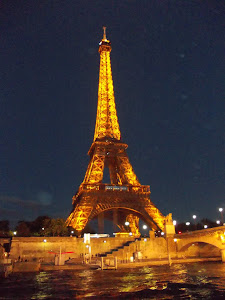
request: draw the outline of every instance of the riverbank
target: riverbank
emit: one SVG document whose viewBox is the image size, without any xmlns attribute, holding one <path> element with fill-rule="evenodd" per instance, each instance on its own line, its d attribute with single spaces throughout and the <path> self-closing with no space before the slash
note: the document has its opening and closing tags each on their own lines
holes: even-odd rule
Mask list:
<svg viewBox="0 0 225 300">
<path fill-rule="evenodd" d="M 144 261 L 129 263 L 118 263 L 118 268 L 131 268 L 149 266 L 156 266 L 174 264 L 184 264 L 200 262 L 214 262 L 221 261 L 221 257 L 210 257 L 208 258 L 193 258 L 175 259 L 171 259 L 170 262 L 166 259 L 162 260 L 158 260 Z"/>
<path fill-rule="evenodd" d="M 91 264 L 83 264 L 82 262 L 74 264 L 57 265 L 41 263 L 29 262 L 17 262 L 13 264 L 12 273 L 37 272 L 43 271 L 66 270 L 75 270 L 96 269 L 100 268 L 100 264 L 94 262 Z M 141 267 L 146 267 L 167 265 L 178 264 L 185 264 L 203 262 L 217 262 L 221 261 L 221 257 L 213 257 L 203 258 L 197 257 L 199 258 L 193 258 L 171 259 L 170 263 L 168 259 L 153 260 L 149 260 L 132 262 L 118 262 L 117 267 L 119 269 L 129 269 Z"/>
</svg>

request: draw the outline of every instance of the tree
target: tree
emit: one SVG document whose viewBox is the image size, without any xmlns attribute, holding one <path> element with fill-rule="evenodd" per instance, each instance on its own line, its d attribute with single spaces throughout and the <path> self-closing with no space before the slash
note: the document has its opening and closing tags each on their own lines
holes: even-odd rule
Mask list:
<svg viewBox="0 0 225 300">
<path fill-rule="evenodd" d="M 54 219 L 46 220 L 44 222 L 44 234 L 48 236 L 68 236 L 68 229 L 65 223 L 65 220 L 61 218 L 56 218 L 58 219 Z"/>
<path fill-rule="evenodd" d="M 0 236 L 3 237 L 9 236 L 9 221 L 7 220 L 3 220 L 1 221 L 0 222 Z"/>
<path fill-rule="evenodd" d="M 27 237 L 31 235 L 30 226 L 29 226 L 30 224 L 29 223 L 31 222 L 19 221 L 17 226 L 16 228 L 17 234 L 18 236 Z"/>
<path fill-rule="evenodd" d="M 210 228 L 218 226 L 219 225 L 215 224 L 217 223 L 207 218 L 203 218 L 201 221 L 201 223 L 204 225 L 202 226 L 207 225 L 208 228 Z"/>
<path fill-rule="evenodd" d="M 41 216 L 37 217 L 33 222 L 31 222 L 30 226 L 31 224 L 30 228 L 32 235 L 37 235 L 35 236 L 43 235 L 44 229 L 41 228 L 45 228 L 45 224 L 46 220 L 50 220 L 51 218 L 47 216 Z"/>
</svg>

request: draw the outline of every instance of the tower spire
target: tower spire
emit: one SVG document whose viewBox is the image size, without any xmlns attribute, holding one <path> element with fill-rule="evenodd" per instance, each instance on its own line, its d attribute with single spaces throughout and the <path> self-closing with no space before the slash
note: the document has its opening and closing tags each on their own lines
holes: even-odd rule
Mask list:
<svg viewBox="0 0 225 300">
<path fill-rule="evenodd" d="M 114 91 L 110 59 L 111 45 L 110 41 L 106 37 L 106 27 L 103 27 L 103 38 L 99 44 L 100 62 L 99 77 L 98 98 L 97 113 L 95 129 L 94 137 L 94 141 L 99 140 L 111 138 L 119 141 L 121 139 L 121 135 L 118 121 L 115 103 Z"/>
<path fill-rule="evenodd" d="M 103 40 L 106 41 L 107 40 L 106 35 L 106 28 L 107 27 L 103 26 Z"/>
</svg>

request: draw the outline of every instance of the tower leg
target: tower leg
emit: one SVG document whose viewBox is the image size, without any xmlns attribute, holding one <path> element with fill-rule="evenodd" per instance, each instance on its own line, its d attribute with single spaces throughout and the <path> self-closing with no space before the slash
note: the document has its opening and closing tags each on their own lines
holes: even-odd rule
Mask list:
<svg viewBox="0 0 225 300">
<path fill-rule="evenodd" d="M 118 229 L 117 225 L 118 223 L 118 211 L 117 210 L 113 210 L 113 232 L 116 232 Z"/>
<path fill-rule="evenodd" d="M 104 233 L 104 213 L 102 213 L 98 215 L 98 233 Z"/>
</svg>

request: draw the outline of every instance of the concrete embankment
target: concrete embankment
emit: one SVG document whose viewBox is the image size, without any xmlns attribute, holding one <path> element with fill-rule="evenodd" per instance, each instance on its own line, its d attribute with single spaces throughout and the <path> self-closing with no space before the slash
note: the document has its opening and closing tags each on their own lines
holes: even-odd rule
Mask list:
<svg viewBox="0 0 225 300">
<path fill-rule="evenodd" d="M 13 264 L 13 272 L 39 272 L 40 270 L 40 265 L 41 267 L 40 263 L 34 262 L 17 262 Z"/>
<path fill-rule="evenodd" d="M 57 266 L 52 264 L 42 264 L 35 262 L 17 262 L 10 266 L 12 267 L 11 268 L 10 273 L 12 272 L 16 273 L 31 272 L 48 271 L 59 270 L 78 270 L 93 269 L 97 269 L 99 265 L 91 264 L 66 264 L 61 266 Z M 148 267 L 155 266 L 168 265 L 169 264 L 169 260 L 165 259 L 160 259 L 162 260 L 153 260 L 133 262 L 131 264 L 130 262 L 126 263 L 118 263 L 118 269 L 129 269 L 141 267 Z M 183 264 L 201 262 L 210 262 L 221 261 L 221 257 L 210 257 L 208 258 L 190 258 L 178 259 L 174 259 L 170 260 L 171 264 Z M 2 268 L 2 272 L 3 270 L 5 268 Z"/>
<path fill-rule="evenodd" d="M 73 264 L 67 265 L 56 266 L 54 265 L 48 265 L 42 264 L 40 267 L 40 271 L 44 271 L 61 270 L 81 270 L 90 269 L 90 265 L 81 264 L 71 265 Z"/>
<path fill-rule="evenodd" d="M 5 278 L 6 277 L 12 272 L 12 265 L 6 265 L 0 264 L 0 278 L 3 277 Z"/>
<path fill-rule="evenodd" d="M 94 269 L 98 267 L 99 266 L 92 264 L 74 264 L 59 266 L 42 264 L 40 268 L 41 271 L 60 270 L 75 270 Z M 168 265 L 169 261 L 164 259 L 162 260 L 155 260 L 143 261 L 135 262 L 129 263 L 131 262 L 125 263 L 118 263 L 117 267 L 119 268 L 117 269 L 132 268 L 143 267 L 148 266 L 146 267 L 155 266 Z M 210 262 L 221 261 L 221 257 L 211 257 L 209 258 L 195 258 L 177 259 L 173 259 L 171 260 L 171 264 L 183 264 L 201 262 Z"/>
<path fill-rule="evenodd" d="M 169 260 L 158 260 L 144 261 L 129 263 L 118 263 L 118 269 L 127 268 L 132 268 L 148 266 L 148 267 L 152 266 L 156 266 L 172 264 L 183 264 L 199 262 L 210 262 L 221 261 L 221 257 L 212 257 L 210 258 L 194 258 L 178 259 L 174 259 L 170 260 L 170 263 L 169 262 Z"/>
</svg>

